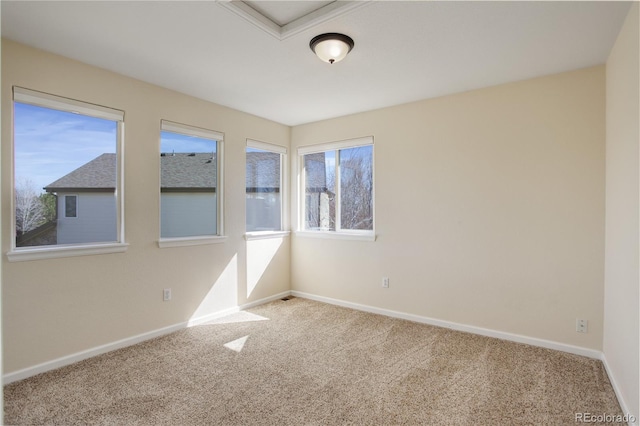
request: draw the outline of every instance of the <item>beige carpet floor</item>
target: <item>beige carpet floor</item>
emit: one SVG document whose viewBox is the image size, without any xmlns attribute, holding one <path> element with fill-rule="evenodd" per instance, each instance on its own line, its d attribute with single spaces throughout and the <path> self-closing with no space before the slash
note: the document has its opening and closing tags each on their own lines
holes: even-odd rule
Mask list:
<svg viewBox="0 0 640 426">
<path fill-rule="evenodd" d="M 575 425 L 575 413 L 622 415 L 601 361 L 549 350 L 371 314 L 297 298 L 286 301 L 275 301 L 201 326 L 197 326 L 5 386 L 5 424 L 28 425 L 51 424 L 148 425 Z"/>
</svg>

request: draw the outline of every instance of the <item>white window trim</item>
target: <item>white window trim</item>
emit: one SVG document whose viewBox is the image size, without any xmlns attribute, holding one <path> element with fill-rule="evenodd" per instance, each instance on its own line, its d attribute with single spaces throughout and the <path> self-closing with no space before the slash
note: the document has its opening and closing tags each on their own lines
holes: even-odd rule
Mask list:
<svg viewBox="0 0 640 426">
<path fill-rule="evenodd" d="M 127 250 L 128 245 L 125 241 L 124 206 L 124 122 L 125 112 L 112 108 L 15 86 L 14 85 L 12 107 L 16 102 L 95 117 L 117 122 L 116 135 L 116 151 L 117 171 L 115 192 L 117 217 L 116 221 L 118 241 L 112 242 L 102 242 L 83 244 L 23 247 L 17 248 L 15 238 L 11 238 L 11 250 L 6 253 L 9 262 L 47 259 L 116 253 L 121 253 Z M 11 173 L 11 235 L 16 235 L 15 198 L 15 180 L 14 159 L 15 130 L 13 121 L 11 127 L 12 136 L 11 145 L 11 156 L 12 160 Z"/>
<path fill-rule="evenodd" d="M 273 238 L 283 236 L 278 234 L 286 233 L 287 237 L 291 232 L 286 230 L 290 227 L 289 223 L 288 194 L 288 167 L 287 148 L 282 146 L 250 139 L 246 139 L 246 147 L 278 153 L 281 155 L 280 167 L 281 179 L 280 184 L 281 206 L 281 229 L 276 231 L 254 231 L 245 233 L 245 240 L 264 238 L 271 238 L 264 236 L 260 237 L 262 235 L 266 235 L 270 232 Z M 245 218 L 245 230 L 246 228 L 246 216 Z M 245 215 L 246 213 L 246 203 L 245 205 Z M 260 236 L 254 238 L 253 235 Z M 245 154 L 246 157 L 246 149 Z"/>
<path fill-rule="evenodd" d="M 309 154 L 331 151 L 336 151 L 336 162 L 339 162 L 339 150 L 353 148 L 361 146 L 374 146 L 374 136 L 363 137 L 332 142 L 298 147 L 297 152 L 298 185 L 297 228 L 295 232 L 295 236 L 317 238 L 365 241 L 376 241 L 375 224 L 375 190 L 376 186 L 375 179 L 375 148 L 373 149 L 372 154 L 373 191 L 372 195 L 373 203 L 373 230 L 351 230 L 337 229 L 336 231 L 322 230 L 312 230 L 304 228 L 305 220 L 305 198 L 304 194 L 305 184 L 305 174 L 303 156 Z M 340 200 L 338 199 L 336 203 L 338 207 L 336 213 L 336 224 L 339 228 L 339 206 Z M 339 168 L 336 168 L 336 186 L 339 188 L 340 183 Z"/>
<path fill-rule="evenodd" d="M 372 231 L 363 231 L 359 232 L 351 231 L 326 231 L 320 230 L 316 231 L 312 230 L 295 231 L 296 237 L 316 238 L 323 239 L 338 239 L 343 240 L 366 241 L 374 242 L 377 238 L 376 234 Z"/>
<path fill-rule="evenodd" d="M 257 231 L 253 232 L 249 232 L 245 233 L 244 238 L 248 241 L 265 239 L 278 238 L 285 238 L 290 236 L 290 231 Z"/>
<path fill-rule="evenodd" d="M 23 103 L 43 107 L 100 118 L 112 121 L 124 121 L 124 111 L 119 110 L 83 101 L 76 100 L 46 93 L 15 86 L 13 88 L 14 102 Z"/>
<path fill-rule="evenodd" d="M 246 147 L 269 151 L 285 155 L 287 154 L 287 148 L 282 146 L 264 142 L 254 140 L 250 139 L 246 139 Z"/>
<path fill-rule="evenodd" d="M 216 131 L 179 123 L 174 122 L 162 119 L 161 122 L 161 130 L 164 131 L 181 134 L 188 136 L 193 136 L 207 139 L 211 139 L 222 142 L 224 139 L 224 133 Z"/>
<path fill-rule="evenodd" d="M 125 243 L 105 243 L 103 244 L 86 244 L 51 246 L 41 246 L 25 248 L 17 248 L 7 253 L 9 262 L 26 261 L 82 256 L 87 255 L 93 255 L 117 253 L 122 253 L 127 251 L 129 244 Z"/>
<path fill-rule="evenodd" d="M 195 236 L 193 237 L 162 238 L 158 240 L 158 244 L 159 248 L 183 247 L 187 246 L 206 245 L 214 244 L 223 243 L 227 241 L 227 236 Z"/>
<path fill-rule="evenodd" d="M 297 150 L 298 156 L 315 153 L 352 148 L 363 146 L 374 145 L 374 140 L 373 136 L 368 136 L 359 138 L 345 140 L 299 147 Z"/>
<path fill-rule="evenodd" d="M 157 242 L 160 248 L 165 248 L 214 244 L 226 242 L 227 237 L 224 233 L 224 142 L 224 133 L 216 131 L 170 121 L 161 119 L 161 132 L 164 131 L 213 140 L 216 142 L 217 170 L 217 185 L 216 189 L 217 201 L 217 235 L 190 236 L 186 237 L 164 238 L 160 236 Z M 158 235 L 161 235 L 161 187 L 159 187 L 158 211 L 159 223 Z M 159 167 L 159 182 L 161 182 L 161 175 L 162 171 Z"/>
</svg>

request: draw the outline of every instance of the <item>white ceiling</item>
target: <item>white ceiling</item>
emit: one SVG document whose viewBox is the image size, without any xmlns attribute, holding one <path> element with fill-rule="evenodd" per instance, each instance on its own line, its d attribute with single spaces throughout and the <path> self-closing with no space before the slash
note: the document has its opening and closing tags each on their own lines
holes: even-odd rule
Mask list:
<svg viewBox="0 0 640 426">
<path fill-rule="evenodd" d="M 397 1 L 369 2 L 362 7 L 348 8 L 342 13 L 306 26 L 285 38 L 275 37 L 221 3 L 210 1 L 110 1 L 106 2 L 1 1 L 2 36 L 90 64 L 288 125 L 295 125 L 417 100 L 605 63 L 631 2 L 447 2 Z M 309 49 L 310 38 L 325 32 L 342 32 L 355 39 L 355 48 L 343 62 L 332 65 L 321 62 Z M 287 9 L 281 7 L 292 3 L 245 2 L 281 26 L 327 3 L 314 1 Z"/>
</svg>

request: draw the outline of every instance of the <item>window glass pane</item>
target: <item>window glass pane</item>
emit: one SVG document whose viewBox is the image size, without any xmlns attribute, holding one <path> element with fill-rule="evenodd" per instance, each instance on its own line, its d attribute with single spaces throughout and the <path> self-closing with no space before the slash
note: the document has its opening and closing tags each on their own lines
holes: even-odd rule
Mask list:
<svg viewBox="0 0 640 426">
<path fill-rule="evenodd" d="M 32 105 L 14 102 L 14 136 L 16 247 L 105 242 L 118 241 L 116 188 L 117 178 L 117 142 L 118 122 L 109 120 Z M 68 215 L 65 197 L 70 192 L 75 194 L 74 216 Z M 76 208 L 82 205 L 81 214 Z"/>
<path fill-rule="evenodd" d="M 246 153 L 246 232 L 259 231 L 276 231 L 282 229 L 281 220 L 282 201 L 281 196 L 281 154 L 259 149 L 247 147 Z"/>
<path fill-rule="evenodd" d="M 340 162 L 340 229 L 359 230 L 373 230 L 373 184 L 372 161 L 372 146 L 362 146 L 353 148 L 340 150 L 339 158 Z"/>
<path fill-rule="evenodd" d="M 209 139 L 162 131 L 161 136 L 161 238 L 167 238 L 217 235 L 217 206 L 218 202 L 217 173 L 218 164 L 217 141 Z"/>
<path fill-rule="evenodd" d="M 65 217 L 77 217 L 77 197 L 75 196 L 65 196 Z"/>
<path fill-rule="evenodd" d="M 369 137 L 298 148 L 305 181 L 304 192 L 300 197 L 304 204 L 301 221 L 301 229 L 321 231 L 364 231 L 356 234 L 368 235 L 374 230 L 373 169 L 373 137 Z"/>
<path fill-rule="evenodd" d="M 328 151 L 319 153 L 307 154 L 303 156 L 304 160 L 305 178 L 305 229 L 314 230 L 336 230 L 335 217 L 335 184 L 336 180 L 335 167 L 335 151 Z"/>
</svg>

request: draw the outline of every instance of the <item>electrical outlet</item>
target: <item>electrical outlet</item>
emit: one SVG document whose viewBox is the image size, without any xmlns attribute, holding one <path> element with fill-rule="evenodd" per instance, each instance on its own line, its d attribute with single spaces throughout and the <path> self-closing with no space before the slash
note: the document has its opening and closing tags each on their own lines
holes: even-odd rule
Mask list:
<svg viewBox="0 0 640 426">
<path fill-rule="evenodd" d="M 172 296 L 171 289 L 172 288 L 165 288 L 163 291 L 163 301 L 170 301 Z"/>
<path fill-rule="evenodd" d="M 382 280 L 382 287 L 385 288 L 389 288 L 389 278 L 387 277 L 383 277 Z"/>
<path fill-rule="evenodd" d="M 578 319 L 580 318 L 576 319 L 576 332 L 585 333 L 589 332 L 588 331 L 588 323 L 587 319 Z"/>
</svg>

